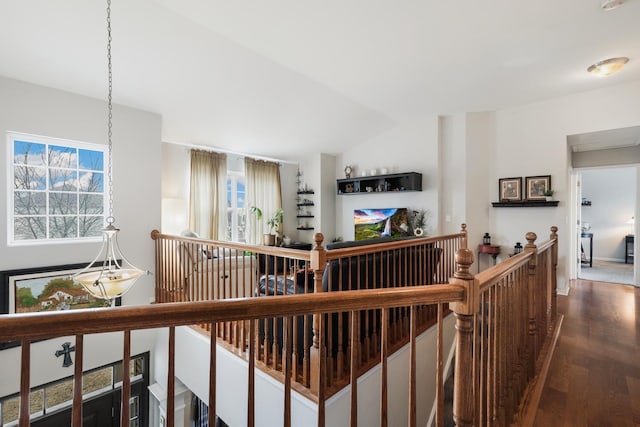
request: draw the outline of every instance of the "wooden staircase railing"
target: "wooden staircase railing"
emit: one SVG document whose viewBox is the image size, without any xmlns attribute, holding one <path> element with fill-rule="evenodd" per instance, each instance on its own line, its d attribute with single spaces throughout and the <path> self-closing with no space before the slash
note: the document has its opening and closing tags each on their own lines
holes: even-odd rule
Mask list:
<svg viewBox="0 0 640 427">
<path fill-rule="evenodd" d="M 130 361 L 131 331 L 153 328 L 169 328 L 167 395 L 173 396 L 175 364 L 175 328 L 184 325 L 209 325 L 209 331 L 219 331 L 222 324 L 249 324 L 247 345 L 249 378 L 253 380 L 259 340 L 254 339 L 261 319 L 279 317 L 283 318 L 283 403 L 284 425 L 291 425 L 292 353 L 292 326 L 296 317 L 310 315 L 321 320 L 323 315 L 347 312 L 351 325 L 349 343 L 351 410 L 351 422 L 354 426 L 358 419 L 357 388 L 358 326 L 362 311 L 381 310 L 379 352 L 383 375 L 380 393 L 380 424 L 387 426 L 388 375 L 386 371 L 392 310 L 408 307 L 410 360 L 409 375 L 408 425 L 416 425 L 417 394 L 415 387 L 418 362 L 415 357 L 417 321 L 420 306 L 433 305 L 437 314 L 436 377 L 436 425 L 443 426 L 443 380 L 442 317 L 447 303 L 454 312 L 456 319 L 456 345 L 454 400 L 454 420 L 458 426 L 532 425 L 531 410 L 543 380 L 541 376 L 544 359 L 551 355 L 553 332 L 557 327 L 555 294 L 557 255 L 557 228 L 552 227 L 551 240 L 536 247 L 534 233 L 527 234 L 528 244 L 524 252 L 475 276 L 470 271 L 474 254 L 466 248 L 457 249 L 455 256 L 456 269 L 448 284 L 273 296 L 266 298 L 239 298 L 158 304 L 146 306 L 0 316 L 0 342 L 21 340 L 20 427 L 29 425 L 30 350 L 33 340 L 75 335 L 76 355 L 83 353 L 84 337 L 88 334 L 122 331 L 124 344 L 123 363 L 126 368 Z M 310 374 L 318 385 L 318 426 L 324 426 L 327 368 L 326 348 L 321 340 L 314 340 L 318 365 Z M 80 426 L 82 418 L 81 384 L 82 358 L 76 361 L 74 381 L 73 426 Z M 216 351 L 210 353 L 209 423 L 214 426 L 216 410 Z M 170 427 L 174 425 L 174 401 L 167 399 L 167 422 Z M 253 426 L 256 419 L 252 403 L 247 408 L 248 425 Z M 250 379 L 247 384 L 249 401 L 254 402 L 255 383 Z M 325 321 L 313 321 L 321 336 Z M 128 418 L 123 418 L 122 426 L 128 424 Z M 215 349 L 215 340 L 211 340 L 211 349 Z"/>
<path fill-rule="evenodd" d="M 425 284 L 446 283 L 455 270 L 454 256 L 457 249 L 466 245 L 466 225 L 459 234 L 394 241 L 340 249 L 324 250 L 322 233 L 315 234 L 315 246 L 310 251 L 216 241 L 161 234 L 156 231 L 152 232 L 156 250 L 156 302 L 217 300 L 242 297 L 260 298 L 271 297 L 277 293 L 297 295 L 307 293 L 340 292 L 349 289 L 374 289 L 411 287 Z M 286 367 L 290 366 L 294 389 L 315 400 L 319 397 L 318 383 L 314 383 L 320 362 L 317 354 L 321 340 L 327 348 L 325 399 L 349 384 L 352 370 L 362 374 L 380 361 L 381 311 L 373 309 L 361 314 L 355 357 L 351 357 L 348 313 L 323 317 L 310 315 L 296 318 L 291 324 L 292 360 L 285 360 L 283 349 L 283 320 L 280 316 L 259 320 L 255 337 L 255 364 L 282 382 Z M 246 359 L 251 326 L 246 322 L 224 322 L 216 325 L 215 336 L 229 349 Z M 391 354 L 410 340 L 410 307 L 398 307 L 389 311 L 388 350 Z M 437 322 L 436 306 L 425 305 L 416 308 L 415 328 L 418 334 Z M 270 287 L 264 287 L 265 279 L 279 285 Z M 329 265 L 340 274 L 327 274 Z M 199 327 L 207 332 L 211 325 L 204 323 Z M 324 324 L 323 339 L 319 328 L 321 319 Z"/>
<path fill-rule="evenodd" d="M 475 276 L 468 271 L 474 255 L 468 250 L 460 250 L 456 256 L 459 268 L 450 283 L 463 286 L 466 290 L 465 301 L 452 303 L 451 307 L 455 314 L 457 339 L 454 393 L 454 420 L 457 426 L 487 426 L 532 425 L 539 395 L 539 390 L 544 384 L 543 366 L 552 354 L 554 340 L 557 336 L 556 307 L 557 227 L 553 226 L 550 240 L 537 247 L 535 233 L 526 233 L 527 244 L 525 251 Z"/>
</svg>

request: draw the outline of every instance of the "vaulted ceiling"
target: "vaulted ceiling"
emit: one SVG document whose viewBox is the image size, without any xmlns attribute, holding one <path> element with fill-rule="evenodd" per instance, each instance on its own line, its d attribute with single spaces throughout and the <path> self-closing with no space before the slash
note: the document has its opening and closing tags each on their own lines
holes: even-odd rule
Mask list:
<svg viewBox="0 0 640 427">
<path fill-rule="evenodd" d="M 318 3 L 293 0 L 247 1 L 191 0 L 112 0 L 114 102 L 162 114 L 164 141 L 214 146 L 231 150 L 288 159 L 319 152 L 338 153 L 347 145 L 357 144 L 387 130 L 405 117 L 462 112 L 495 110 L 640 79 L 640 0 L 627 0 L 622 7 L 605 13 L 597 0 L 542 0 L 532 1 L 494 0 L 428 1 L 326 0 Z M 105 0 L 1 0 L 0 5 L 0 75 L 102 99 L 107 96 Z M 615 56 L 627 56 L 631 60 L 621 72 L 608 78 L 596 78 L 585 71 L 591 63 Z"/>
</svg>

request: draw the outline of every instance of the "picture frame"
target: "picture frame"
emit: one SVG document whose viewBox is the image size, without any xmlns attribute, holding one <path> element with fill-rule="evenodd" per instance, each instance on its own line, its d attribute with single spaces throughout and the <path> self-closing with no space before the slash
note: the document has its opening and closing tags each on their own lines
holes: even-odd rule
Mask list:
<svg viewBox="0 0 640 427">
<path fill-rule="evenodd" d="M 71 276 L 83 270 L 90 262 L 83 263 L 38 267 L 0 271 L 0 314 L 9 314 L 39 312 L 85 308 L 94 308 L 111 306 L 107 301 L 97 299 L 89 294 L 79 283 L 74 282 Z M 13 347 L 20 346 L 20 342 L 5 342 L 0 344 L 0 350 Z M 122 301 L 118 297 L 113 305 L 120 305 Z M 92 271 L 102 267 L 99 263 Z"/>
<path fill-rule="evenodd" d="M 513 177 L 511 178 L 499 178 L 499 198 L 501 202 L 519 201 L 522 200 L 522 177 Z"/>
<path fill-rule="evenodd" d="M 543 201 L 546 199 L 545 194 L 546 191 L 551 190 L 551 175 L 545 175 L 541 176 L 530 176 L 525 178 L 526 194 L 526 199 L 532 201 Z"/>
</svg>

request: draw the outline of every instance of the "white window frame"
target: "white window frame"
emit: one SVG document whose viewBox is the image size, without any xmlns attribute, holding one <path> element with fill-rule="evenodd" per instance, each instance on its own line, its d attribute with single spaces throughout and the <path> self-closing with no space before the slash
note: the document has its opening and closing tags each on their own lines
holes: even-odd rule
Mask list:
<svg viewBox="0 0 640 427">
<path fill-rule="evenodd" d="M 103 183 L 103 225 L 109 212 L 108 181 L 108 147 L 103 144 L 90 143 L 66 139 L 31 134 L 9 131 L 7 134 L 7 157 L 6 161 L 7 179 L 6 193 L 7 201 L 7 246 L 28 246 L 52 244 L 87 242 L 99 242 L 103 240 L 103 235 L 87 237 L 49 238 L 47 237 L 38 239 L 24 240 L 15 240 L 14 229 L 14 153 L 14 141 L 27 141 L 39 144 L 52 145 L 97 151 L 101 151 L 104 157 L 103 164 L 103 171 L 104 176 Z M 48 195 L 50 191 L 47 184 L 44 192 Z M 49 212 L 45 214 L 48 225 Z M 45 165 L 47 172 L 50 165 Z M 48 184 L 48 172 L 47 175 L 47 182 Z M 48 197 L 46 197 L 47 201 L 48 206 Z"/>
<path fill-rule="evenodd" d="M 226 193 L 226 185 L 230 179 L 231 181 L 231 199 L 229 200 L 231 207 L 227 207 L 226 213 L 229 222 L 229 217 L 232 219 L 228 226 L 231 230 L 230 241 L 242 243 L 246 243 L 246 223 L 245 226 L 245 241 L 240 241 L 238 235 L 238 226 L 237 219 L 238 221 L 237 209 L 238 211 L 237 202 L 237 184 L 240 178 L 244 182 L 245 188 L 245 215 L 248 215 L 248 206 L 246 206 L 246 178 L 243 173 L 234 171 L 227 171 L 227 182 L 225 182 L 225 195 Z"/>
</svg>

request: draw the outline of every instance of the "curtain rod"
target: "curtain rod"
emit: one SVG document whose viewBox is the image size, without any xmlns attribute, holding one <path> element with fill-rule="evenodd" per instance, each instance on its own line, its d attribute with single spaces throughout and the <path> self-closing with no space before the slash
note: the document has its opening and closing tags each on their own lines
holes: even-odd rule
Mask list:
<svg viewBox="0 0 640 427">
<path fill-rule="evenodd" d="M 183 146 L 187 148 L 192 148 L 207 151 L 212 151 L 235 155 L 273 162 L 298 165 L 300 163 L 298 162 L 268 157 L 250 154 L 239 152 L 217 147 L 211 146 L 205 146 L 194 144 L 175 142 L 167 141 L 163 141 L 163 142 L 171 144 Z"/>
</svg>

